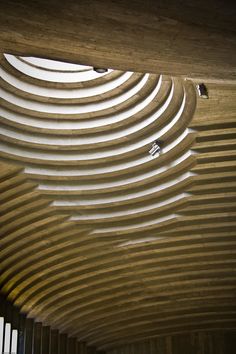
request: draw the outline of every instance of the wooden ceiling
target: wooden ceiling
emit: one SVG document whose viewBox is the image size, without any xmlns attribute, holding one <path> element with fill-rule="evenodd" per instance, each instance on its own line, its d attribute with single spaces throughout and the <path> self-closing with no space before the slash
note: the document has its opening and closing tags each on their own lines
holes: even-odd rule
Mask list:
<svg viewBox="0 0 236 354">
<path fill-rule="evenodd" d="M 28 58 L 1 55 L 1 93 L 0 122 L 1 139 L 0 152 L 1 225 L 0 254 L 1 269 L 0 278 L 1 291 L 27 315 L 98 348 L 107 350 L 122 345 L 155 337 L 195 331 L 236 328 L 236 272 L 235 205 L 236 190 L 235 137 L 236 86 L 233 82 L 208 80 L 206 84 L 210 99 L 197 97 L 196 82 L 161 75 L 126 72 L 110 70 L 102 76 L 88 68 L 53 65 L 53 69 L 44 61 L 33 62 Z M 153 157 L 148 152 L 156 138 L 162 147 L 161 155 Z"/>
</svg>

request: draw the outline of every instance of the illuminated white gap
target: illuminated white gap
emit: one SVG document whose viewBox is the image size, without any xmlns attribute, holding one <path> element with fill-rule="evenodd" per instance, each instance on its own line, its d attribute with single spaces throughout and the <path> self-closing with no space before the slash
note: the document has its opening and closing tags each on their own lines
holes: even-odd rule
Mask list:
<svg viewBox="0 0 236 354">
<path fill-rule="evenodd" d="M 94 69 L 90 66 L 87 66 L 78 64 L 74 64 L 65 62 L 48 59 L 33 57 L 20 57 L 20 59 L 24 61 L 30 65 L 34 65 L 43 68 L 41 69 L 46 69 L 60 71 L 81 71 Z"/>
<path fill-rule="evenodd" d="M 121 147 L 114 148 L 113 150 L 103 151 L 96 151 L 96 148 L 88 151 L 74 152 L 68 151 L 68 153 L 63 152 L 57 153 L 52 152 L 54 151 L 46 151 L 48 152 L 37 150 L 29 150 L 22 148 L 19 146 L 10 146 L 4 142 L 0 142 L 0 151 L 6 153 L 16 156 L 24 157 L 34 159 L 39 159 L 47 161 L 59 161 L 57 162 L 64 161 L 66 162 L 71 161 L 76 161 L 97 160 L 105 158 L 119 155 L 126 154 L 135 150 L 139 149 L 147 144 L 151 144 L 154 139 L 158 138 L 157 134 L 153 134 L 145 139 L 137 143 L 130 144 L 129 146 Z"/>
<path fill-rule="evenodd" d="M 65 105 L 57 104 L 50 104 L 33 101 L 25 99 L 8 92 L 1 88 L 0 89 L 0 97 L 8 102 L 13 104 L 19 107 L 32 110 L 43 113 L 62 114 L 80 114 L 100 111 L 101 110 L 105 110 L 125 102 L 125 101 L 134 96 L 141 90 L 148 80 L 149 74 L 145 74 L 141 80 L 135 86 L 121 94 L 113 98 L 100 101 L 92 103 L 78 104 Z"/>
<path fill-rule="evenodd" d="M 93 156 L 92 153 L 86 155 L 76 153 L 75 155 L 71 152 L 66 153 L 62 154 L 62 153 L 58 154 L 54 153 L 47 153 L 38 151 L 30 150 L 25 150 L 19 147 L 15 146 L 9 146 L 4 142 L 0 143 L 0 151 L 4 153 L 10 154 L 15 156 L 28 158 L 33 159 L 40 159 L 44 161 L 56 161 L 59 163 L 63 161 L 67 162 L 70 161 L 77 161 L 79 164 L 79 161 L 84 161 L 92 159 L 92 160 L 95 159 L 94 163 L 103 162 L 98 160 L 109 156 L 114 156 L 114 154 L 104 155 L 103 153 L 103 157 L 101 154 L 97 155 L 94 152 Z M 122 164 L 124 167 L 126 163 L 126 168 L 130 167 L 132 166 L 132 162 L 127 162 Z M 145 162 L 149 161 L 151 160 L 151 156 L 148 156 L 142 160 Z M 136 165 L 136 163 L 133 164 Z"/>
<path fill-rule="evenodd" d="M 4 352 L 3 351 L 3 341 L 4 325 L 4 318 L 2 317 L 0 317 L 0 353 Z"/>
<path fill-rule="evenodd" d="M 40 159 L 50 161 L 50 160 L 63 161 L 80 161 L 98 159 L 120 155 L 125 154 L 143 147 L 144 146 L 151 143 L 163 135 L 172 128 L 172 127 L 179 120 L 184 109 L 185 97 L 178 112 L 171 122 L 159 131 L 154 133 L 146 138 L 134 143 L 130 143 L 129 146 L 119 146 L 112 149 L 107 146 L 107 150 L 103 151 L 96 150 L 96 146 L 93 150 L 91 144 L 91 150 L 78 152 L 62 153 L 58 154 L 51 151 L 36 151 L 13 147 L 8 145 L 4 143 L 0 143 L 0 149 L 2 152 L 9 153 L 15 155 L 29 158 Z"/>
<path fill-rule="evenodd" d="M 131 246 L 136 244 L 145 243 L 153 242 L 164 239 L 166 239 L 169 237 L 157 237 L 153 236 L 155 237 L 148 237 L 146 238 L 133 240 L 122 243 L 115 247 L 122 247 Z"/>
<path fill-rule="evenodd" d="M 17 330 L 13 330 L 12 333 L 11 348 L 11 354 L 16 354 L 17 352 L 17 344 L 18 332 Z"/>
<path fill-rule="evenodd" d="M 42 159 L 46 160 L 69 161 L 86 160 L 103 158 L 117 155 L 124 154 L 142 147 L 148 144 L 152 143 L 152 141 L 157 139 L 168 131 L 179 119 L 184 109 L 185 97 L 184 98 L 182 104 L 178 112 L 171 122 L 163 128 L 157 133 L 155 132 L 150 136 L 138 142 L 129 145 L 124 147 L 118 147 L 111 149 L 107 151 L 96 151 L 96 147 L 92 153 L 92 149 L 88 151 L 84 151 L 80 153 L 72 153 L 74 154 L 63 153 L 57 154 L 50 151 L 46 152 L 40 151 L 31 151 L 13 147 L 7 145 L 3 143 L 0 143 L 0 149 L 1 151 L 19 156 Z"/>
<path fill-rule="evenodd" d="M 151 103 L 154 98 L 157 94 L 160 88 L 161 84 L 162 78 L 160 77 L 156 86 L 152 92 L 144 99 L 142 101 L 123 112 L 117 113 L 104 118 L 92 119 L 92 121 L 89 119 L 79 121 L 66 119 L 64 120 L 59 120 L 35 118 L 17 113 L 8 111 L 0 106 L 0 115 L 6 119 L 20 124 L 24 124 L 29 126 L 48 129 L 52 129 L 54 131 L 62 129 L 64 130 L 92 128 L 105 126 L 110 124 L 119 122 L 131 117 L 142 110 Z"/>
<path fill-rule="evenodd" d="M 47 168 L 39 167 L 25 166 L 25 173 L 30 174 L 59 177 L 60 176 L 65 177 L 76 176 L 74 177 L 87 176 L 94 176 L 101 177 L 98 175 L 105 173 L 110 173 L 122 171 L 128 168 L 143 165 L 143 169 L 145 168 L 144 164 L 148 163 L 153 159 L 149 154 L 146 156 L 138 159 L 136 158 L 132 161 L 120 164 L 119 162 L 114 166 L 110 166 L 97 168 L 73 169 L 68 168 L 64 169 L 57 169 L 57 167 L 54 168 L 51 166 Z M 140 175 L 137 177 L 125 178 L 121 181 L 137 181 L 136 178 L 143 180 L 142 176 L 146 176 L 146 178 L 150 177 L 157 174 L 164 172 L 170 168 L 175 166 L 192 155 L 192 151 L 187 151 L 186 153 L 176 159 L 172 162 L 167 165 L 169 166 L 165 166 L 158 168 L 158 167 L 150 171 Z M 113 183 L 108 181 L 109 185 L 113 185 Z M 103 185 L 105 186 L 108 184 L 106 183 Z M 60 189 L 62 187 L 56 186 Z M 85 186 L 83 183 L 83 187 Z"/>
<path fill-rule="evenodd" d="M 113 139 L 115 140 L 124 137 L 126 137 L 130 134 L 138 132 L 138 131 L 148 127 L 148 125 L 152 124 L 155 120 L 161 116 L 161 115 L 166 109 L 170 103 L 171 99 L 174 96 L 172 91 L 164 104 L 154 113 L 149 117 L 142 121 L 134 124 L 130 127 L 126 128 L 120 128 L 121 130 L 117 132 L 113 133 L 105 132 L 103 136 L 91 136 L 87 135 L 78 137 L 69 135 L 70 136 L 48 136 L 48 137 L 41 135 L 33 135 L 29 133 L 20 131 L 14 131 L 9 128 L 5 127 L 0 127 L 0 133 L 11 138 L 21 140 L 27 142 L 31 142 L 40 144 L 57 145 L 61 146 L 82 145 L 90 145 L 94 143 L 98 143 L 110 141 Z"/>
<path fill-rule="evenodd" d="M 129 136 L 129 134 L 135 133 L 141 130 L 146 128 L 156 120 L 159 118 L 169 105 L 173 96 L 174 87 L 172 85 L 172 89 L 165 103 L 154 113 L 149 117 L 142 121 L 134 124 L 130 127 L 126 128 L 121 127 L 120 131 L 114 133 L 104 132 L 104 136 L 91 136 L 87 135 L 78 137 L 74 136 L 63 136 L 59 137 L 51 136 L 47 137 L 39 135 L 34 135 L 27 133 L 22 132 L 14 131 L 8 128 L 2 127 L 0 129 L 0 133 L 11 138 L 17 139 L 22 141 L 43 144 L 63 146 L 86 145 L 92 145 L 90 144 L 105 142 Z M 165 132 L 164 127 L 161 131 Z M 173 120 L 170 124 L 174 124 Z"/>
<path fill-rule="evenodd" d="M 160 184 L 153 187 L 150 187 L 140 191 L 133 191 L 135 192 L 128 191 L 128 194 L 126 191 L 122 191 L 122 194 L 117 195 L 99 196 L 93 195 L 94 199 L 84 200 L 82 199 L 87 197 L 85 196 L 81 196 L 77 199 L 69 200 L 60 199 L 53 201 L 52 206 L 75 206 L 96 205 L 109 204 L 113 202 L 123 202 L 129 200 L 134 200 L 137 198 L 149 196 L 158 192 L 165 190 L 182 182 L 193 176 L 192 172 L 186 172 L 178 177 L 172 180 L 165 183 Z"/>
<path fill-rule="evenodd" d="M 102 213 L 98 213 L 90 215 L 76 215 L 72 217 L 72 220 L 78 221 L 79 220 L 87 220 L 106 219 L 113 217 L 125 216 L 130 215 L 134 215 L 141 212 L 151 211 L 151 210 L 165 206 L 167 206 L 172 203 L 180 200 L 189 196 L 187 193 L 182 193 L 180 194 L 175 196 L 167 199 L 161 202 L 152 203 L 151 205 L 145 206 L 135 206 L 135 209 L 132 209 L 120 211 L 106 211 Z M 88 212 L 85 209 L 85 213 Z"/>
<path fill-rule="evenodd" d="M 15 68 L 19 71 L 27 75 L 40 80 L 54 82 L 59 82 L 70 83 L 83 82 L 93 80 L 108 74 L 111 70 L 103 74 L 100 74 L 94 71 L 78 72 L 70 72 L 62 73 L 64 72 L 57 73 L 59 72 L 54 72 L 34 67 L 20 60 L 16 57 L 12 55 L 8 54 L 4 54 L 7 61 Z"/>
<path fill-rule="evenodd" d="M 183 133 L 176 138 L 173 142 L 166 146 L 162 149 L 162 154 L 167 152 L 173 149 L 182 142 L 185 138 L 185 137 L 191 133 L 192 133 L 191 129 L 187 128 L 186 128 Z"/>
<path fill-rule="evenodd" d="M 124 153 L 129 153 L 132 149 L 127 150 L 123 149 L 116 149 L 120 151 L 101 152 L 97 153 L 95 152 L 93 153 L 89 151 L 85 153 L 81 152 L 81 153 L 74 152 L 62 153 L 47 152 L 36 150 L 28 150 L 24 149 L 19 146 L 10 146 L 4 142 L 0 142 L 0 151 L 4 153 L 10 154 L 15 156 L 33 159 L 38 159 L 46 161 L 59 161 L 57 162 L 66 161 L 64 162 L 73 161 L 77 161 L 96 160 L 102 159 L 106 157 L 110 157 Z M 149 142 L 153 140 L 151 137 Z M 135 149 L 135 146 L 132 148 Z M 131 164 L 127 164 L 127 166 Z"/>
<path fill-rule="evenodd" d="M 4 353 L 10 353 L 10 348 L 11 332 L 11 324 L 7 323 L 5 325 L 4 343 Z"/>
<path fill-rule="evenodd" d="M 127 72 L 116 78 L 103 83 L 92 87 L 71 89 L 66 89 L 48 88 L 34 85 L 30 83 L 22 81 L 15 77 L 9 73 L 5 72 L 1 67 L 0 70 L 0 77 L 6 82 L 20 90 L 36 95 L 45 97 L 73 99 L 74 98 L 78 98 L 91 97 L 96 95 L 100 95 L 107 92 L 117 88 L 128 80 L 133 74 L 132 72 Z"/>
<path fill-rule="evenodd" d="M 156 220 L 152 220 L 144 222 L 137 222 L 133 227 L 132 225 L 122 226 L 106 227 L 99 229 L 100 228 L 95 228 L 97 229 L 92 231 L 89 233 L 93 235 L 96 234 L 100 234 L 110 232 L 116 232 L 123 231 L 128 230 L 126 231 L 133 230 L 139 230 L 139 228 L 144 227 L 152 226 L 157 225 L 163 222 L 175 219 L 177 216 L 178 218 L 178 214 L 170 214 L 170 215 L 155 219 Z"/>
</svg>

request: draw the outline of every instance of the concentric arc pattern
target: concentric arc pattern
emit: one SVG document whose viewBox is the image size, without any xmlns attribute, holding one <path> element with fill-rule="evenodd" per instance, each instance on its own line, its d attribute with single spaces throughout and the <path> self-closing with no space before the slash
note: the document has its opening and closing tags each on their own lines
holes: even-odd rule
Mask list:
<svg viewBox="0 0 236 354">
<path fill-rule="evenodd" d="M 96 73 L 91 67 L 62 63 L 44 59 L 19 57 L 6 54 L 0 58 L 1 91 L 0 123 L 1 135 L 0 150 L 2 173 L 0 187 L 2 191 L 1 242 L 0 257 L 2 264 L 0 283 L 3 292 L 29 316 L 100 348 L 109 349 L 121 344 L 156 336 L 199 329 L 205 326 L 206 321 L 214 322 L 214 309 L 220 297 L 218 290 L 222 285 L 227 289 L 224 301 L 231 306 L 231 290 L 235 288 L 230 274 L 224 277 L 234 260 L 231 256 L 224 261 L 227 251 L 233 256 L 235 243 L 231 240 L 225 247 L 221 226 L 225 223 L 234 224 L 233 216 L 213 209 L 216 201 L 223 201 L 215 189 L 208 195 L 201 191 L 202 182 L 210 178 L 204 168 L 206 156 L 202 155 L 198 129 L 191 123 L 196 107 L 196 91 L 190 81 L 160 75 L 125 72 L 110 70 L 103 74 Z M 152 157 L 148 152 L 154 140 L 161 145 L 161 155 Z M 231 323 L 230 313 L 222 305 L 222 323 Z M 204 230 L 204 248 L 199 231 L 199 224 Z M 217 212 L 218 218 L 214 227 L 214 216 Z M 226 203 L 233 203 L 232 194 Z M 204 203 L 207 211 L 200 210 Z M 232 231 L 228 229 L 227 234 L 229 239 Z M 207 306 L 204 299 L 210 299 Z M 212 166 L 212 179 L 215 172 Z M 210 301 L 214 297 L 214 306 Z"/>
</svg>

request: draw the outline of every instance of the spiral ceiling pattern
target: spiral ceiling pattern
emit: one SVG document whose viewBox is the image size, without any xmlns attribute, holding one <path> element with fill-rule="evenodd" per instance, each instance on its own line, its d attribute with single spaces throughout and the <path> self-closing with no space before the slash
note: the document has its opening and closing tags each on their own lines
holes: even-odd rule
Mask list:
<svg viewBox="0 0 236 354">
<path fill-rule="evenodd" d="M 5 54 L 0 58 L 1 90 L 0 124 L 1 136 L 0 148 L 1 166 L 1 241 L 0 256 L 1 264 L 0 285 L 4 294 L 28 315 L 98 348 L 109 349 L 121 344 L 163 335 L 215 327 L 235 327 L 235 199 L 235 150 L 235 126 L 231 116 L 214 124 L 209 120 L 193 118 L 197 103 L 195 87 L 190 81 L 161 75 L 126 72 L 109 70 L 101 75 L 89 67 L 42 59 L 17 57 Z M 161 147 L 161 153 L 153 156 L 148 152 L 155 140 Z"/>
</svg>

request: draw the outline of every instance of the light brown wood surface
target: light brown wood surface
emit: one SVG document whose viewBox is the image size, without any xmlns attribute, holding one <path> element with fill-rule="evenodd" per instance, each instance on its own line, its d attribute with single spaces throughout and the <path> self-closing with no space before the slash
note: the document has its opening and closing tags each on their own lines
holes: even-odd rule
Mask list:
<svg viewBox="0 0 236 354">
<path fill-rule="evenodd" d="M 209 77 L 221 79 L 235 79 L 236 69 L 236 27 L 235 23 L 236 13 L 235 1 L 231 0 L 224 1 L 220 0 L 184 0 L 180 1 L 172 0 L 129 0 L 98 0 L 81 1 L 33 0 L 1 0 L 0 7 L 0 48 L 5 52 L 20 55 L 31 55 L 101 67 L 108 67 L 121 70 L 130 70 L 138 72 L 148 72 L 195 77 Z"/>
<path fill-rule="evenodd" d="M 235 230 L 236 223 L 235 196 L 235 134 L 236 84 L 207 82 L 209 99 L 200 99 L 192 81 L 155 74 L 142 74 L 113 71 L 89 81 L 68 83 L 50 82 L 45 79 L 37 79 L 20 71 L 2 54 L 1 59 L 1 110 L 0 119 L 1 141 L 0 157 L 1 225 L 0 252 L 1 269 L 0 280 L 1 290 L 9 300 L 34 319 L 86 342 L 90 345 L 116 353 L 122 353 L 114 348 L 130 343 L 147 341 L 154 337 L 163 337 L 194 332 L 235 329 L 236 321 L 235 293 L 236 289 L 235 268 L 236 253 Z M 152 159 L 148 152 L 156 137 L 161 141 L 162 154 Z M 102 85 L 115 83 L 114 88 L 102 93 Z M 89 89 L 98 89 L 94 96 L 88 96 Z M 43 78 L 46 71 L 37 67 Z M 16 63 L 21 63 L 21 59 L 12 57 Z M 30 63 L 27 70 L 36 69 Z M 80 99 L 81 90 L 86 93 Z M 129 350 L 142 350 L 135 347 Z"/>
</svg>

